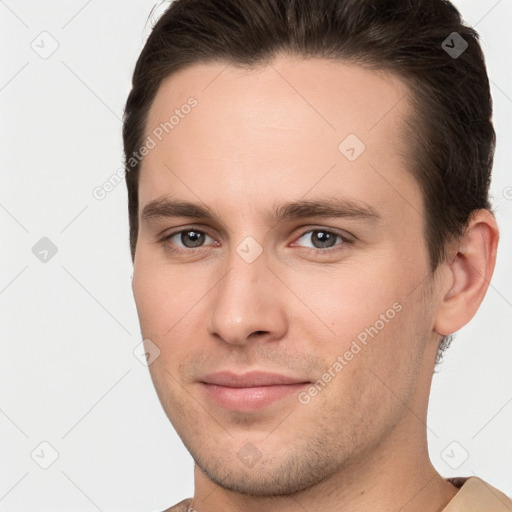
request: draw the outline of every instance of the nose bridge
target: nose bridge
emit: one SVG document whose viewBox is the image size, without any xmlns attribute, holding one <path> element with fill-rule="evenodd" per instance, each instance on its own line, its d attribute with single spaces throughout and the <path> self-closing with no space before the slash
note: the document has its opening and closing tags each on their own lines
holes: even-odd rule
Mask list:
<svg viewBox="0 0 512 512">
<path fill-rule="evenodd" d="M 271 337 L 280 337 L 285 326 L 284 314 L 277 295 L 272 288 L 272 273 L 267 266 L 269 262 L 266 254 L 256 240 L 251 237 L 246 237 L 226 255 L 224 277 L 218 282 L 213 291 L 209 325 L 210 334 L 218 336 L 227 342 L 235 344 L 244 344 L 250 335 L 255 332 L 265 333 Z"/>
</svg>

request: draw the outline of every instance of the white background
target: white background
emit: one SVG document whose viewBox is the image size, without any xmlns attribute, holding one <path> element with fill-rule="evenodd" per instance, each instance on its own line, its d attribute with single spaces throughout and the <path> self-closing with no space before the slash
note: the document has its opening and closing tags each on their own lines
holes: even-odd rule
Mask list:
<svg viewBox="0 0 512 512">
<path fill-rule="evenodd" d="M 154 1 L 88 0 L 34 2 L 11 0 L 0 2 L 0 104 L 1 108 L 0 265 L 0 511 L 134 511 L 159 511 L 193 494 L 193 463 L 162 410 L 146 368 L 132 353 L 141 340 L 131 287 L 126 186 L 123 181 L 100 202 L 91 193 L 122 166 L 121 120 L 135 62 L 159 10 L 147 21 Z M 510 65 L 512 0 L 459 0 L 454 3 L 481 34 L 492 85 L 498 142 L 492 191 L 502 236 L 496 271 L 487 296 L 477 317 L 458 334 L 434 380 L 428 424 L 431 457 L 436 467 L 445 477 L 477 475 L 512 496 L 512 347 L 510 329 L 512 313 L 512 202 L 511 162 L 512 74 Z M 57 254 L 44 264 L 31 251 L 42 237 L 48 237 L 58 248 Z M 42 45 L 59 44 L 55 52 L 44 60 L 30 45 Z M 52 451 L 43 440 L 59 453 L 56 461 L 46 470 L 35 463 L 48 461 Z"/>
</svg>

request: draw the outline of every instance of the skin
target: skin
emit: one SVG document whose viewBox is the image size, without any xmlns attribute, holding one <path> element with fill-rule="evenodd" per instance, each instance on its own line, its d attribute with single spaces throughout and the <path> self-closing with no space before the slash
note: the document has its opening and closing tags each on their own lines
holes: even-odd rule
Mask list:
<svg viewBox="0 0 512 512">
<path fill-rule="evenodd" d="M 149 113 L 147 135 L 193 95 L 199 103 L 143 160 L 139 189 L 139 233 L 134 264 L 133 289 L 143 336 L 159 347 L 160 355 L 150 366 L 150 374 L 165 412 L 196 462 L 193 506 L 198 512 L 271 511 L 441 511 L 458 491 L 439 475 L 429 461 L 426 433 L 427 406 L 436 352 L 441 336 L 457 331 L 473 317 L 486 292 L 494 266 L 498 233 L 494 217 L 484 209 L 475 213 L 464 237 L 451 245 L 448 259 L 431 275 L 423 231 L 424 213 L 421 191 L 412 175 L 403 138 L 403 121 L 409 112 L 406 86 L 396 77 L 345 63 L 280 55 L 272 63 L 250 70 L 219 63 L 200 64 L 180 71 L 163 82 Z M 255 412 L 229 411 L 209 401 L 197 379 L 211 372 L 229 369 L 238 373 L 258 369 L 317 382 L 366 327 L 372 326 L 396 303 L 402 309 L 305 405 L 294 394 Z M 267 217 L 283 202 L 326 198 L 370 206 L 380 218 L 314 216 L 273 221 Z M 165 197 L 209 207 L 215 218 L 175 217 L 143 218 L 141 214 L 148 202 Z M 363 141 L 367 149 L 351 163 L 337 147 L 352 132 Z M 192 227 L 207 234 L 201 247 L 186 247 L 179 234 L 163 242 L 163 237 Z M 237 253 L 237 247 L 248 235 L 254 238 L 264 252 L 250 264 Z M 248 442 L 255 446 L 261 458 L 250 468 L 236 455 Z M 331 248 L 318 248 L 316 228 L 342 235 Z"/>
</svg>

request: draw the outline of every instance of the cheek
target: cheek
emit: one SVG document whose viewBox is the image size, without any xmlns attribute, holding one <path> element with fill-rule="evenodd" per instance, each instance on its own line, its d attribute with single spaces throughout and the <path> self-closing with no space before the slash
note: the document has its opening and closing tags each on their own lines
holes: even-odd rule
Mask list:
<svg viewBox="0 0 512 512">
<path fill-rule="evenodd" d="M 320 354 L 327 373 L 326 377 L 341 394 L 350 390 L 349 395 L 357 400 L 363 396 L 369 401 L 378 403 L 380 398 L 385 399 L 391 393 L 380 379 L 405 398 L 410 391 L 415 369 L 421 356 L 428 328 L 425 322 L 428 315 L 415 295 L 403 283 L 415 281 L 411 276 L 406 276 L 407 270 L 403 269 L 400 278 L 389 279 L 385 276 L 397 276 L 397 269 L 366 265 L 365 270 L 353 268 L 349 271 L 337 272 L 297 272 L 284 277 L 294 285 L 293 290 L 305 304 L 297 303 L 296 318 L 291 320 L 292 338 L 304 341 L 304 353 Z"/>
<path fill-rule="evenodd" d="M 165 369 L 178 377 L 180 363 L 192 354 L 200 354 L 205 348 L 206 336 L 207 294 L 212 285 L 206 274 L 192 269 L 174 268 L 147 258 L 141 257 L 134 267 L 133 282 L 133 292 L 139 319 L 141 332 L 144 339 L 149 339 L 160 349 L 160 355 L 150 367 L 150 373 L 161 374 L 161 382 L 166 382 L 170 378 Z"/>
<path fill-rule="evenodd" d="M 287 299 L 297 306 L 297 319 L 302 329 L 304 322 L 299 318 L 308 319 L 308 324 L 318 328 L 318 335 L 323 329 L 331 339 L 350 340 L 359 337 L 364 341 L 366 329 L 375 325 L 379 332 L 387 328 L 397 315 L 401 300 L 401 290 L 396 280 L 386 280 L 385 276 L 392 275 L 391 269 L 384 269 L 376 265 L 361 263 L 341 265 L 337 268 L 320 269 L 314 267 L 290 270 L 283 269 L 283 279 L 291 288 L 299 300 L 290 297 Z"/>
<path fill-rule="evenodd" d="M 201 294 L 198 285 L 190 286 L 190 276 L 185 272 L 172 271 L 167 267 L 149 259 L 146 262 L 142 254 L 134 266 L 133 281 L 132 285 L 134 297 L 143 335 L 152 339 L 159 340 L 167 333 L 169 334 L 180 319 L 184 317 L 193 304 L 198 301 Z"/>
<path fill-rule="evenodd" d="M 390 431 L 404 413 L 405 404 L 409 404 L 415 391 L 416 382 L 421 363 L 423 340 L 406 315 L 413 313 L 409 304 L 403 304 L 401 310 L 389 314 L 390 320 L 383 325 L 372 320 L 366 322 L 364 317 L 348 317 L 349 330 L 359 333 L 353 336 L 341 334 L 324 341 L 329 343 L 322 347 L 318 346 L 317 351 L 322 350 L 325 366 L 323 375 L 328 382 L 325 386 L 315 386 L 319 390 L 311 401 L 311 415 L 323 414 L 332 424 L 340 425 L 342 440 L 352 447 L 365 446 L 372 440 L 378 440 L 384 430 Z"/>
</svg>

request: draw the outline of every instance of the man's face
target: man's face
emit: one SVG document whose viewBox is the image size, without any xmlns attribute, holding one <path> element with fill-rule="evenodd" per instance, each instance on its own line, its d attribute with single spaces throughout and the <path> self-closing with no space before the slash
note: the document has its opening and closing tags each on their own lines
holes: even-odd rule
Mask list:
<svg viewBox="0 0 512 512">
<path fill-rule="evenodd" d="M 424 216 L 421 193 L 404 160 L 403 121 L 408 111 L 405 85 L 391 76 L 338 62 L 281 57 L 269 65 L 250 71 L 220 63 L 204 64 L 183 70 L 164 81 L 149 112 L 146 133 L 158 143 L 143 160 L 139 189 L 139 231 L 132 284 L 143 335 L 161 350 L 149 369 L 163 408 L 204 475 L 225 488 L 254 495 L 288 494 L 307 488 L 392 447 L 398 432 L 403 438 L 426 429 L 419 419 L 425 410 L 437 339 L 433 330 L 435 303 L 423 230 Z M 180 110 L 179 121 L 160 141 L 151 133 L 193 96 L 198 105 Z M 145 209 L 151 201 L 162 200 L 191 203 L 210 212 L 210 217 L 186 208 L 167 208 L 165 217 L 162 208 Z M 294 380 L 295 385 L 245 379 L 249 371 L 278 374 Z M 230 372 L 243 381 L 215 380 L 217 372 Z"/>
</svg>

